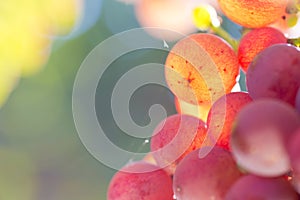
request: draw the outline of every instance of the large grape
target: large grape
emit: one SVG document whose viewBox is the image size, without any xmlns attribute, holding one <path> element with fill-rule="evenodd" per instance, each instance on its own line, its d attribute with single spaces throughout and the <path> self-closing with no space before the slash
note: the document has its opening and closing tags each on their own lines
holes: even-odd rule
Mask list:
<svg viewBox="0 0 300 200">
<path fill-rule="evenodd" d="M 221 97 L 220 99 L 215 102 L 209 112 L 207 121 L 209 138 L 210 138 L 217 142 L 218 145 L 223 147 L 229 150 L 229 144 L 230 136 L 232 129 L 232 125 L 235 118 L 240 109 L 252 101 L 252 100 L 248 93 L 242 92 L 233 92 L 235 93 L 230 93 Z"/>
<path fill-rule="evenodd" d="M 254 100 L 265 97 L 277 98 L 287 102 L 294 106 L 295 102 L 296 96 L 300 83 L 300 53 L 299 49 L 294 46 L 286 44 L 278 44 L 271 46 L 262 51 L 250 65 L 247 72 L 246 77 L 248 91 L 250 95 Z"/>
<path fill-rule="evenodd" d="M 166 200 L 173 200 L 172 181 L 170 176 L 164 171 L 158 167 L 154 165 L 144 162 L 137 162 L 125 167 L 116 173 L 110 183 L 108 190 L 107 199 L 110 200 L 136 200 L 140 199 L 147 200 L 157 200 L 161 199 Z"/>
<path fill-rule="evenodd" d="M 199 159 L 199 150 L 196 150 L 187 155 L 178 165 L 173 178 L 173 189 L 175 193 L 177 200 L 196 200 L 203 199 L 207 200 L 211 199 L 218 200 L 222 200 L 228 190 L 231 186 L 241 175 L 239 170 L 229 152 L 222 148 L 218 147 L 214 147 L 210 153 L 206 157 Z"/>
<path fill-rule="evenodd" d="M 281 177 L 279 178 L 265 178 L 252 175 L 247 175 L 242 177 L 237 181 L 235 183 L 230 189 L 227 194 L 225 200 L 282 200 L 298 200 L 298 196 L 291 186 L 288 181 Z"/>
<path fill-rule="evenodd" d="M 165 66 L 166 66 L 165 71 L 167 83 L 174 94 L 180 99 L 193 104 L 210 104 L 226 93 L 229 93 L 236 83 L 236 78 L 239 73 L 239 66 L 237 56 L 233 50 L 224 40 L 217 36 L 210 34 L 199 33 L 191 35 L 179 41 L 172 49 L 167 58 Z"/>
<path fill-rule="evenodd" d="M 190 152 L 201 147 L 202 144 L 206 135 L 206 127 L 205 123 L 201 120 L 193 116 L 177 114 L 169 117 L 161 122 L 154 131 L 153 136 L 151 140 L 151 151 L 153 151 L 153 155 L 157 163 L 161 167 L 168 167 L 169 173 L 174 173 L 176 166 L 179 162 L 185 156 Z"/>
<path fill-rule="evenodd" d="M 236 121 L 231 138 L 231 146 L 232 152 L 239 165 L 248 171 L 257 175 L 272 177 L 282 175 L 290 170 L 290 163 L 285 146 L 288 140 L 297 128 L 300 127 L 300 119 L 298 113 L 289 105 L 281 101 L 270 99 L 264 99 L 251 102 L 242 109 L 237 116 Z"/>
<path fill-rule="evenodd" d="M 264 49 L 272 45 L 280 43 L 286 43 L 287 41 L 286 37 L 281 32 L 276 29 L 269 27 L 266 27 L 262 28 L 254 29 L 249 32 L 241 39 L 238 50 L 238 55 L 239 61 L 243 70 L 246 72 L 248 68 L 248 66 L 252 61 L 256 55 L 262 51 Z"/>
<path fill-rule="evenodd" d="M 263 27 L 275 21 L 279 18 L 285 13 L 285 9 L 287 4 L 287 0 L 271 0 L 273 1 L 267 0 L 218 0 L 220 6 L 225 15 L 233 21 L 243 26 L 251 28 L 256 28 Z"/>
</svg>

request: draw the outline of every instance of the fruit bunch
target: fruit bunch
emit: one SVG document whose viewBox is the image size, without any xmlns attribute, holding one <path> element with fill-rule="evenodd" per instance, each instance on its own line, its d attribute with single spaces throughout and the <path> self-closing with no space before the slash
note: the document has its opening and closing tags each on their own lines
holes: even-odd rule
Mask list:
<svg viewBox="0 0 300 200">
<path fill-rule="evenodd" d="M 32 0 L 12 0 L 1 2 L 0 9 L 0 13 L 1 17 L 0 22 L 1 29 L 0 36 L 0 106 L 4 103 L 8 96 L 15 86 L 20 76 L 33 74 L 40 70 L 47 60 L 53 37 L 54 36 L 67 34 L 75 24 L 80 12 L 81 3 L 76 0 L 66 0 L 62 1 L 56 0 L 48 0 L 44 1 Z"/>
<path fill-rule="evenodd" d="M 300 2 L 296 0 L 218 0 L 219 15 L 225 16 L 242 27 L 242 37 L 238 40 L 234 39 L 219 26 L 214 25 L 209 9 L 205 6 L 195 8 L 194 20 L 197 27 L 207 28 L 206 32 L 192 34 L 178 41 L 170 51 L 165 63 L 165 77 L 170 89 L 174 94 L 178 114 L 167 117 L 153 131 L 150 145 L 151 151 L 145 160 L 129 164 L 116 173 L 112 179 L 108 189 L 107 200 L 170 200 L 174 199 L 183 200 L 223 200 L 254 200 L 259 199 L 298 200 L 300 195 L 300 56 L 300 52 L 296 38 L 292 38 L 288 33 L 293 27 L 290 23 L 291 16 L 299 16 Z M 247 91 L 231 92 L 240 73 L 246 74 Z M 284 26 L 278 26 L 283 20 L 287 20 Z"/>
</svg>

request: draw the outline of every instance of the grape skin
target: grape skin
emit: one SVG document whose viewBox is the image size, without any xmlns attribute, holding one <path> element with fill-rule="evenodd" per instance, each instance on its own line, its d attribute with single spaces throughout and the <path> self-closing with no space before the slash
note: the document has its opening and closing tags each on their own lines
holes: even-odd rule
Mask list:
<svg viewBox="0 0 300 200">
<path fill-rule="evenodd" d="M 150 146 L 151 148 L 152 154 L 156 161 L 159 166 L 163 168 L 167 167 L 168 173 L 173 174 L 178 163 L 190 152 L 196 149 L 200 148 L 206 136 L 206 124 L 201 120 L 195 117 L 187 115 L 176 114 L 169 117 L 162 121 L 156 128 L 153 133 Z"/>
<path fill-rule="evenodd" d="M 242 38 L 239 45 L 238 51 L 238 55 L 239 61 L 244 72 L 248 72 L 247 71 L 249 65 L 258 53 L 259 53 L 264 49 L 272 45 L 282 43 L 286 43 L 287 41 L 286 37 L 281 32 L 276 29 L 269 27 L 264 27 L 262 28 L 254 29 L 249 32 L 244 36 Z"/>
<path fill-rule="evenodd" d="M 244 107 L 239 113 L 236 120 L 231 137 L 231 147 L 233 155 L 239 165 L 249 172 L 257 175 L 269 177 L 274 177 L 282 175 L 286 173 L 290 170 L 290 164 L 286 149 L 286 144 L 288 140 L 293 134 L 296 129 L 300 126 L 300 119 L 298 113 L 289 105 L 281 101 L 270 99 L 264 99 L 260 100 L 254 101 Z"/>
<path fill-rule="evenodd" d="M 156 200 L 160 199 L 169 200 L 173 200 L 172 181 L 170 176 L 164 171 L 158 167 L 154 165 L 144 162 L 137 162 L 127 166 L 126 166 L 115 174 L 110 183 L 108 190 L 107 199 L 110 200 L 131 200 L 135 199 L 150 200 Z"/>
<path fill-rule="evenodd" d="M 295 101 L 297 92 L 300 86 L 300 51 L 294 46 L 286 44 L 277 44 L 272 46 L 271 46 L 262 51 L 250 65 L 247 72 L 246 77 L 246 82 L 249 94 L 254 100 L 265 97 L 276 98 L 284 101 L 291 104 L 291 105 L 295 105 Z"/>
<path fill-rule="evenodd" d="M 231 47 L 224 40 L 217 36 L 210 34 L 199 33 L 191 35 L 181 40 L 173 47 L 168 56 L 165 65 L 165 77 L 170 89 L 179 99 L 192 104 L 210 104 L 226 93 L 229 93 L 236 83 L 236 78 L 239 73 L 239 65 L 237 56 Z"/>
<path fill-rule="evenodd" d="M 252 100 L 248 93 L 242 92 L 233 92 L 235 93 L 230 93 L 223 96 L 215 102 L 209 112 L 207 120 L 208 128 L 208 134 L 213 133 L 209 137 L 217 141 L 217 144 L 228 150 L 230 149 L 229 145 L 230 137 L 232 129 L 232 125 L 234 121 L 236 116 L 240 109 L 252 101 Z M 224 124 L 221 123 L 224 122 Z"/>
<path fill-rule="evenodd" d="M 287 0 L 272 0 L 274 1 L 266 0 L 218 0 L 221 9 L 229 19 L 245 27 L 252 28 L 258 28 L 263 27 L 275 21 L 281 17 L 285 13 L 285 9 L 287 4 Z"/>
<path fill-rule="evenodd" d="M 298 196 L 291 186 L 288 181 L 281 177 L 277 178 L 265 178 L 252 175 L 247 175 L 242 177 L 238 180 L 235 183 L 230 189 L 226 195 L 225 200 L 242 200 L 240 199 L 247 200 L 298 200 Z"/>
<path fill-rule="evenodd" d="M 224 149 L 219 147 L 214 147 L 210 153 L 205 157 L 201 159 L 199 157 L 199 150 L 196 150 L 187 155 L 178 165 L 173 178 L 173 189 L 175 193 L 177 200 L 192 200 L 207 199 L 222 200 L 228 190 L 231 186 L 241 175 L 241 173 L 235 163 L 230 153 Z"/>
</svg>

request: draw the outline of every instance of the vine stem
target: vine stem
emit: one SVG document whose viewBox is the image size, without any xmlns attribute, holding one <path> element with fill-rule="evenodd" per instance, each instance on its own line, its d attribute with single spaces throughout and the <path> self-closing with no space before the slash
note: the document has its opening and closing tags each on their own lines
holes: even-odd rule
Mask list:
<svg viewBox="0 0 300 200">
<path fill-rule="evenodd" d="M 211 26 L 211 29 L 213 32 L 221 37 L 229 43 L 236 52 L 238 49 L 239 41 L 234 39 L 231 35 L 220 26 L 218 27 Z"/>
</svg>

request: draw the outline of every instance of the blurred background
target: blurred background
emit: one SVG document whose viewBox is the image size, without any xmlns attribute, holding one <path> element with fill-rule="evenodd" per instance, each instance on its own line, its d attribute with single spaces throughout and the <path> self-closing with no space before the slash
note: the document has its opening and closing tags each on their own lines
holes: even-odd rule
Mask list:
<svg viewBox="0 0 300 200">
<path fill-rule="evenodd" d="M 195 32 L 196 28 L 191 25 L 190 16 L 183 13 L 178 18 L 178 14 L 183 8 L 179 5 L 167 4 L 150 6 L 140 5 L 135 14 L 134 1 L 98 0 L 25 0 L 5 0 L 0 2 L 0 143 L 0 200 L 102 200 L 106 199 L 106 192 L 109 181 L 116 171 L 105 166 L 90 155 L 80 141 L 74 125 L 72 113 L 72 96 L 73 84 L 78 69 L 89 52 L 100 42 L 117 33 L 142 26 L 154 26 L 153 22 L 161 21 L 161 27 L 171 26 L 179 22 L 188 26 L 174 28 L 186 34 Z M 120 56 L 109 68 L 105 73 L 97 90 L 96 99 L 96 109 L 99 120 L 112 142 L 126 150 L 132 151 L 147 152 L 150 147 L 143 140 L 129 137 L 118 128 L 113 120 L 110 108 L 110 99 L 113 86 L 125 72 L 138 65 L 151 62 L 163 63 L 168 53 L 157 50 L 144 49 Z M 137 124 L 143 125 L 149 122 L 148 110 L 151 105 L 158 103 L 163 105 L 169 115 L 174 114 L 175 110 L 173 96 L 167 89 L 159 86 L 144 86 L 136 91 L 133 97 L 135 103 L 130 104 L 130 109 L 133 117 Z M 172 6 L 179 12 L 172 16 L 164 10 L 166 5 Z M 231 28 L 232 34 L 239 38 L 238 27 Z M 176 41 L 171 36 L 159 39 Z M 225 28 L 230 26 L 229 22 L 224 21 Z M 150 14 L 154 11 L 159 11 L 159 14 Z"/>
</svg>

